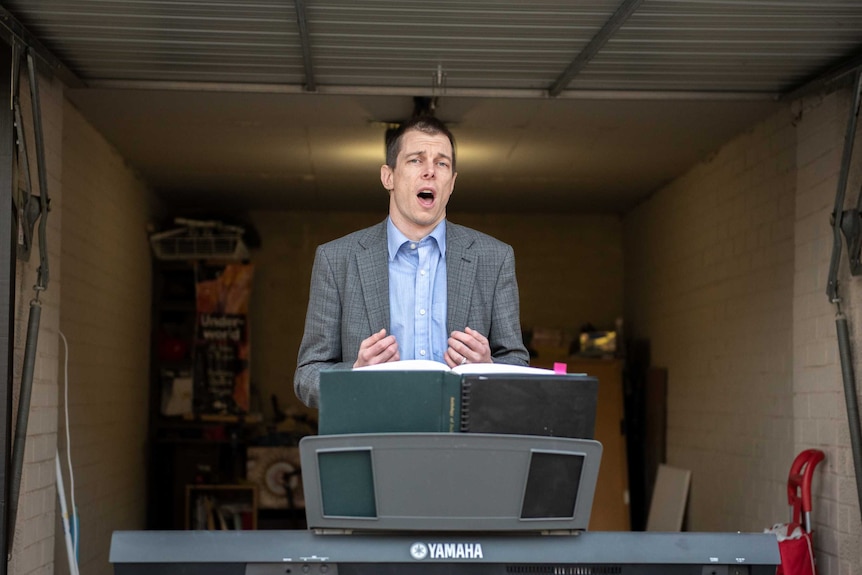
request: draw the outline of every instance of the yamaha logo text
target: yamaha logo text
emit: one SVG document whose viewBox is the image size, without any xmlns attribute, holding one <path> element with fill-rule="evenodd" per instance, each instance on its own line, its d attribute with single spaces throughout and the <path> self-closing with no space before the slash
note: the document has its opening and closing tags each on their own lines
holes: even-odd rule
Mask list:
<svg viewBox="0 0 862 575">
<path fill-rule="evenodd" d="M 483 553 L 481 543 L 424 543 L 418 542 L 411 545 L 410 549 L 410 553 L 413 558 L 418 560 L 429 559 L 483 559 Z"/>
</svg>

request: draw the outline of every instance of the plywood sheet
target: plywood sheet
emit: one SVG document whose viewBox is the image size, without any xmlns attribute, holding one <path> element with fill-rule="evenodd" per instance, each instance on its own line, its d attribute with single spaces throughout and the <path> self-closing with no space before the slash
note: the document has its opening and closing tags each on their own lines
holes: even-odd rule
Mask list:
<svg viewBox="0 0 862 575">
<path fill-rule="evenodd" d="M 673 532 L 681 531 L 683 523 L 690 482 L 691 470 L 676 468 L 662 463 L 658 469 L 647 522 L 646 531 Z"/>
</svg>

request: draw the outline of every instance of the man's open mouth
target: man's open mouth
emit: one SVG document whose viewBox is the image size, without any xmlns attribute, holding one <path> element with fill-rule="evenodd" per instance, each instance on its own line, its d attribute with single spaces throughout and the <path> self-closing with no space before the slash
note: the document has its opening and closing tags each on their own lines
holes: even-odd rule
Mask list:
<svg viewBox="0 0 862 575">
<path fill-rule="evenodd" d="M 429 204 L 433 203 L 435 197 L 433 192 L 428 190 L 423 190 L 416 195 L 423 204 Z"/>
</svg>

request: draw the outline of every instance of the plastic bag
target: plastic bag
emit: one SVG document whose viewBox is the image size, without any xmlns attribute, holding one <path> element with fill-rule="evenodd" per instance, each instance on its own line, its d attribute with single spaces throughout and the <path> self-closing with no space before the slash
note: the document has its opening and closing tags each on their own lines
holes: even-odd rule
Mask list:
<svg viewBox="0 0 862 575">
<path fill-rule="evenodd" d="M 790 524 L 777 524 L 765 531 L 776 535 L 778 541 L 781 564 L 777 567 L 776 575 L 817 575 L 811 534 L 803 529 L 800 525 L 792 523 Z"/>
</svg>

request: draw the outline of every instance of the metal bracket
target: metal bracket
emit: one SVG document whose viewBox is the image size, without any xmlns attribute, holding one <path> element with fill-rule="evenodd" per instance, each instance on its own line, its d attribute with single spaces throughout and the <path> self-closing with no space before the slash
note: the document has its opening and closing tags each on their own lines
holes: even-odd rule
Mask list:
<svg viewBox="0 0 862 575">
<path fill-rule="evenodd" d="M 32 195 L 28 193 L 21 194 L 21 204 L 16 206 L 15 215 L 17 219 L 18 234 L 17 245 L 17 258 L 24 261 L 29 261 L 32 248 L 35 225 L 41 214 L 41 196 Z"/>
<path fill-rule="evenodd" d="M 862 212 L 855 209 L 850 209 L 842 212 L 840 224 L 840 228 L 845 238 L 849 256 L 850 272 L 852 276 L 862 275 L 862 261 L 859 260 L 862 255 Z"/>
</svg>

